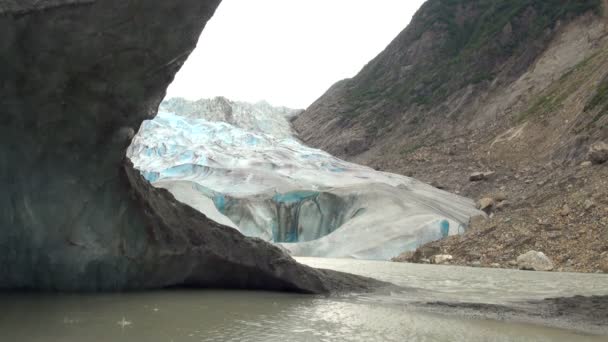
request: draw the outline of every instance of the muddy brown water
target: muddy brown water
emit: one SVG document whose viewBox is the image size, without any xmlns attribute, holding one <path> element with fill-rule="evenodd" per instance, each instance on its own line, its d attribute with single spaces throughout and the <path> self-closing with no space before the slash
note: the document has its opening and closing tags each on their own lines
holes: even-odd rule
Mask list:
<svg viewBox="0 0 608 342">
<path fill-rule="evenodd" d="M 502 304 L 512 301 L 535 299 L 556 296 L 587 295 L 608 295 L 608 275 L 525 272 L 505 270 L 404 264 L 386 262 L 331 259 L 301 258 L 301 262 L 314 266 L 367 275 L 408 287 L 404 290 L 387 293 L 325 297 L 264 292 L 202 290 L 172 290 L 139 293 L 88 295 L 66 295 L 0 294 L 2 309 L 0 316 L 0 341 L 38 342 L 123 341 L 135 342 L 224 341 L 519 341 L 607 341 L 608 337 L 528 324 L 518 324 L 482 319 L 474 319 L 421 311 L 410 303 L 422 301 L 459 301 Z"/>
</svg>

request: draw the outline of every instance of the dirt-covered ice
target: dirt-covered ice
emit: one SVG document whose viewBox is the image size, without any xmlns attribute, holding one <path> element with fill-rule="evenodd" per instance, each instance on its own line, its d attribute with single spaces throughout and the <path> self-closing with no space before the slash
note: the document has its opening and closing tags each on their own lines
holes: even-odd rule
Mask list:
<svg viewBox="0 0 608 342">
<path fill-rule="evenodd" d="M 265 104 L 266 111 L 256 111 L 255 120 L 263 120 L 265 125 L 249 124 L 238 127 L 239 121 L 231 123 L 217 121 L 217 108 L 213 109 L 213 118 L 206 119 L 205 109 L 187 117 L 161 110 L 155 119 L 144 123 L 128 151 L 128 155 L 148 180 L 171 191 L 177 199 L 190 205 L 218 222 L 238 229 L 245 234 L 281 244 L 297 256 L 350 257 L 369 259 L 388 259 L 427 242 L 463 232 L 471 216 L 481 214 L 470 200 L 438 189 L 408 177 L 378 171 L 338 159 L 323 151 L 307 147 L 292 136 L 284 110 L 273 111 Z M 226 102 L 235 108 L 242 104 Z"/>
</svg>

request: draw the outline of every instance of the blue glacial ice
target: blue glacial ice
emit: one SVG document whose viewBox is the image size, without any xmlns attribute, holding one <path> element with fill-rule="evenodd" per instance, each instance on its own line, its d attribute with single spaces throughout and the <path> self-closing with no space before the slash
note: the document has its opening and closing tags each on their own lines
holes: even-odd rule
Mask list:
<svg viewBox="0 0 608 342">
<path fill-rule="evenodd" d="M 408 177 L 379 171 L 338 159 L 323 151 L 305 146 L 292 134 L 287 118 L 295 112 L 284 109 L 274 109 L 266 103 L 252 105 L 220 99 L 199 101 L 195 109 L 185 101 L 164 102 L 155 120 L 144 122 L 128 150 L 128 155 L 147 180 L 172 192 L 177 199 L 202 212 L 215 221 L 239 230 L 245 235 L 258 237 L 281 245 L 297 256 L 344 257 L 371 259 L 389 259 L 407 250 L 412 250 L 425 243 L 463 232 L 471 216 L 482 215 L 471 200 L 443 191 Z"/>
</svg>

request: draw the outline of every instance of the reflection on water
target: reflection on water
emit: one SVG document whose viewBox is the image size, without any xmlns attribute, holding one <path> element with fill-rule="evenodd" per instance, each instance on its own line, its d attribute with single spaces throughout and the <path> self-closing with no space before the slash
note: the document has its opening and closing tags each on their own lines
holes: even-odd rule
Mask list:
<svg viewBox="0 0 608 342">
<path fill-rule="evenodd" d="M 430 289 L 438 288 L 435 299 L 458 297 L 458 292 L 463 290 L 463 298 L 487 299 L 502 292 L 509 298 L 516 298 L 516 287 L 522 280 L 528 283 L 522 296 L 563 293 L 573 294 L 582 293 L 606 294 L 608 277 L 582 275 L 585 281 L 579 285 L 576 280 L 579 276 L 446 267 L 434 267 L 358 261 L 305 259 L 306 263 L 362 273 L 421 288 L 406 294 L 353 296 L 334 298 L 262 292 L 181 290 L 109 295 L 62 295 L 0 294 L 3 312 L 0 316 L 0 341 L 73 342 L 77 341 L 174 342 L 185 341 L 445 341 L 606 341 L 606 337 L 586 336 L 554 329 L 489 321 L 459 319 L 418 312 L 406 303 L 430 295 Z"/>
</svg>

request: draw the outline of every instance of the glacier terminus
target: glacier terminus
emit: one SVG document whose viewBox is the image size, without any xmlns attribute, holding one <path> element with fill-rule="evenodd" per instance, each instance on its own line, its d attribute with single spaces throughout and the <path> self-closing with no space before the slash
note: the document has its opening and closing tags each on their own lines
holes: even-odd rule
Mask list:
<svg viewBox="0 0 608 342">
<path fill-rule="evenodd" d="M 407 250 L 414 250 L 422 244 L 464 232 L 471 216 L 484 215 L 474 207 L 474 201 L 438 189 L 409 177 L 383 172 L 341 160 L 323 151 L 302 145 L 290 126 L 290 121 L 299 111 L 270 105 L 264 102 L 253 104 L 232 101 L 220 97 L 209 100 L 190 101 L 183 99 L 170 99 L 162 103 L 157 117 L 142 124 L 127 153 L 137 169 L 156 187 L 166 188 L 180 201 L 191 206 L 215 221 L 238 230 L 245 235 L 260 238 L 283 246 L 295 256 L 336 257 L 387 260 Z"/>
</svg>

